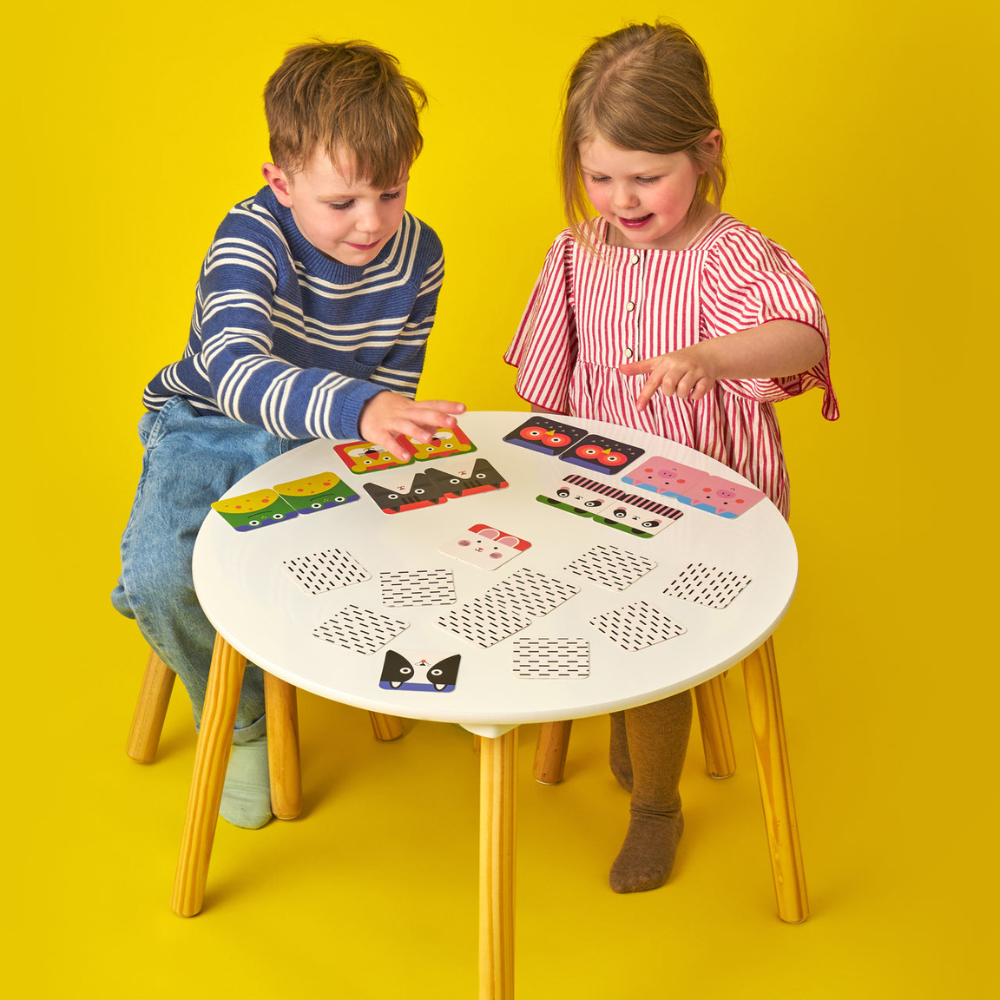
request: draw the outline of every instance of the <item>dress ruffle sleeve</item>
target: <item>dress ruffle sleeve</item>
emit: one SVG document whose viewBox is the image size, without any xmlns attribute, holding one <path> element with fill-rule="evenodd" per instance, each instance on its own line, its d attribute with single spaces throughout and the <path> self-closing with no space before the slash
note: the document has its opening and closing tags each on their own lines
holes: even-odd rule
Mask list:
<svg viewBox="0 0 1000 1000">
<path fill-rule="evenodd" d="M 578 349 L 572 285 L 572 236 L 567 229 L 556 240 L 550 248 L 515 335 L 503 359 L 519 369 L 515 387 L 520 397 L 533 404 L 558 412 L 567 412 L 569 408 L 569 382 L 576 364 Z"/>
<path fill-rule="evenodd" d="M 828 420 L 839 418 L 839 410 L 830 375 L 830 345 L 827 321 L 817 294 L 802 269 L 786 251 L 754 229 L 741 224 L 726 231 L 710 249 L 702 286 L 702 335 L 709 337 L 726 335 L 777 320 L 790 320 L 810 326 L 822 336 L 826 349 L 824 358 L 816 366 L 800 374 L 772 379 L 727 380 L 719 383 L 728 391 L 763 402 L 777 402 L 818 387 L 823 390 L 822 414 Z"/>
</svg>

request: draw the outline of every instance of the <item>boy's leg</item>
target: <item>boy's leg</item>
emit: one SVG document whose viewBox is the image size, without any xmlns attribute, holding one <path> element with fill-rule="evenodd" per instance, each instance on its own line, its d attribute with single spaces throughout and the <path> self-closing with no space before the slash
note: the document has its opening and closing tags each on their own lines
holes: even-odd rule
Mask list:
<svg viewBox="0 0 1000 1000">
<path fill-rule="evenodd" d="M 196 535 L 211 503 L 245 475 L 293 444 L 227 417 L 199 416 L 185 400 L 174 398 L 157 414 L 147 414 L 140 422 L 140 435 L 145 445 L 142 474 L 130 518 L 122 539 L 122 574 L 111 601 L 120 612 L 134 618 L 154 651 L 180 678 L 190 696 L 196 724 L 200 722 L 215 635 L 197 600 L 192 579 L 191 562 Z M 248 663 L 242 690 L 233 739 L 234 750 L 227 775 L 222 815 L 238 826 L 260 827 L 270 818 L 262 670 Z"/>
<path fill-rule="evenodd" d="M 692 704 L 690 692 L 684 693 L 624 712 L 633 781 L 629 828 L 623 846 L 611 869 L 610 883 L 615 892 L 643 891 L 661 886 L 669 877 L 678 843 L 684 826 L 679 793 L 679 784 L 692 720 Z"/>
</svg>

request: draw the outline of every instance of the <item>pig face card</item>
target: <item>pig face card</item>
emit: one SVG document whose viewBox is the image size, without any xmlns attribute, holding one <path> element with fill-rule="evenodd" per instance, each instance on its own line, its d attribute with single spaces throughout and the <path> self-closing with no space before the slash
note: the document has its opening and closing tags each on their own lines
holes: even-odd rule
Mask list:
<svg viewBox="0 0 1000 1000">
<path fill-rule="evenodd" d="M 734 519 L 764 498 L 764 493 L 753 488 L 737 484 L 722 478 L 709 476 L 697 488 L 686 492 L 692 506 L 727 519 Z"/>
<path fill-rule="evenodd" d="M 598 435 L 588 435 L 582 440 L 563 451 L 559 456 L 560 459 L 580 466 L 592 472 L 599 472 L 610 475 L 615 474 L 645 453 L 641 448 Z"/>
<path fill-rule="evenodd" d="M 442 545 L 439 551 L 449 556 L 486 570 L 493 570 L 506 563 L 531 547 L 531 542 L 485 524 L 475 524 L 456 538 Z"/>
<path fill-rule="evenodd" d="M 542 415 L 536 415 L 506 435 L 503 439 L 510 443 L 537 451 L 550 456 L 555 456 L 586 436 L 585 430 L 550 419 Z"/>
<path fill-rule="evenodd" d="M 645 459 L 622 478 L 622 482 L 642 489 L 675 497 L 685 496 L 692 485 L 699 485 L 708 478 L 708 474 L 664 457 L 654 456 Z"/>
<path fill-rule="evenodd" d="M 461 658 L 460 654 L 446 655 L 431 652 L 404 650 L 400 652 L 387 650 L 378 687 L 389 690 L 406 690 L 447 693 L 455 690 Z"/>
</svg>

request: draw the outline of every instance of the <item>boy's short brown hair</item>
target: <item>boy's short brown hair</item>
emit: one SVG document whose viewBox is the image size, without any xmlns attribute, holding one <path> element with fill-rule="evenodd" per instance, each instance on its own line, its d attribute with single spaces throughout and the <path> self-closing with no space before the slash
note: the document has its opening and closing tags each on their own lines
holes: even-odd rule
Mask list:
<svg viewBox="0 0 1000 1000">
<path fill-rule="evenodd" d="M 312 42 L 291 48 L 266 85 L 264 95 L 272 161 L 290 174 L 302 170 L 317 148 L 326 152 L 334 163 L 349 170 L 378 190 L 396 186 L 423 146 L 418 126 L 418 114 L 427 104 L 426 94 L 417 82 L 400 74 L 396 58 L 366 42 L 352 41 L 343 43 Z M 342 159 L 349 152 L 353 162 Z"/>
</svg>

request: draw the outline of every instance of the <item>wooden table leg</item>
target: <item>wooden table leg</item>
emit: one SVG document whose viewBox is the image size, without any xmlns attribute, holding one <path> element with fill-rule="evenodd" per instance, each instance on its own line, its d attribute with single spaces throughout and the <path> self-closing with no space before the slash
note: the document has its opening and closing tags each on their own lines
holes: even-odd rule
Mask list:
<svg viewBox="0 0 1000 1000">
<path fill-rule="evenodd" d="M 515 872 L 517 727 L 496 738 L 482 737 L 481 746 L 480 842 L 479 1000 L 514 1000 L 514 888 Z"/>
<path fill-rule="evenodd" d="M 171 904 L 172 911 L 183 916 L 195 916 L 202 907 L 207 874 L 232 742 L 233 733 L 246 659 L 217 634 L 198 739 L 191 786 Z"/>
<path fill-rule="evenodd" d="M 773 644 L 770 638 L 744 661 L 744 675 L 763 807 L 779 916 L 784 922 L 802 922 L 810 915 L 797 825 Z"/>
<path fill-rule="evenodd" d="M 727 778 L 735 772 L 736 766 L 735 757 L 725 697 L 723 678 L 720 674 L 695 688 L 695 697 L 698 711 L 707 772 L 714 778 Z"/>
<path fill-rule="evenodd" d="M 392 741 L 398 739 L 403 733 L 403 726 L 401 720 L 397 717 L 381 713 L 369 712 L 370 720 L 375 738 L 380 741 Z"/>
<path fill-rule="evenodd" d="M 556 784 L 562 782 L 572 726 L 572 720 L 541 724 L 539 731 L 533 768 L 533 774 L 536 781 L 546 784 Z"/>
<path fill-rule="evenodd" d="M 264 680 L 271 807 L 276 819 L 291 820 L 300 815 L 302 808 L 302 794 L 296 688 L 292 684 L 264 671 Z"/>
<path fill-rule="evenodd" d="M 128 739 L 126 750 L 128 757 L 140 763 L 149 763 L 155 758 L 176 674 L 151 650 L 141 687 Z"/>
</svg>

